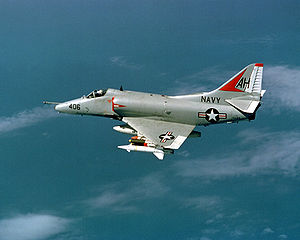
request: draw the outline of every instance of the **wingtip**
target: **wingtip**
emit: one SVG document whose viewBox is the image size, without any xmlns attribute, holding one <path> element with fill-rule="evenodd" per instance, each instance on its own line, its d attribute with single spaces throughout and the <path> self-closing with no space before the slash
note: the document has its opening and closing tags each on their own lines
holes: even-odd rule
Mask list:
<svg viewBox="0 0 300 240">
<path fill-rule="evenodd" d="M 154 151 L 153 153 L 159 160 L 163 160 L 164 156 L 164 152 L 162 151 Z"/>
</svg>

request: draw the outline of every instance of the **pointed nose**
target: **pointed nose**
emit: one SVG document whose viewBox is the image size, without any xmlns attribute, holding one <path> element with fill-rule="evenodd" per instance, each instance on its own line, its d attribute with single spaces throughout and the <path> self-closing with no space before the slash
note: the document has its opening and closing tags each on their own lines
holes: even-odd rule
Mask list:
<svg viewBox="0 0 300 240">
<path fill-rule="evenodd" d="M 65 105 L 67 104 L 58 104 L 53 108 L 57 111 L 60 112 L 64 112 L 66 110 L 66 106 Z"/>
</svg>

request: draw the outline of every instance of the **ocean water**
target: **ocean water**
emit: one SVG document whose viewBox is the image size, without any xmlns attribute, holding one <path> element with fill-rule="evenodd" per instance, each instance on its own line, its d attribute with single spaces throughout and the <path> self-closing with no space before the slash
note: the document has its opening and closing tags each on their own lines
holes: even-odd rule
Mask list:
<svg viewBox="0 0 300 240">
<path fill-rule="evenodd" d="M 299 179 L 300 135 L 299 121 L 300 25 L 300 1 L 177 1 L 110 1 L 106 0 L 92 1 L 29 1 L 0 1 L 0 98 L 1 104 L 0 127 L 0 240 L 29 240 L 42 239 L 61 240 L 82 239 L 87 240 L 110 239 L 176 239 L 197 240 L 232 239 L 300 239 Z M 41 105 L 43 100 L 64 101 L 82 96 L 95 89 L 121 87 L 130 90 L 175 95 L 215 89 L 246 65 L 255 62 L 264 62 L 264 87 L 267 91 L 255 121 L 196 128 L 203 133 L 201 139 L 188 139 L 176 154 L 160 161 L 150 154 L 128 153 L 115 147 L 128 142 L 128 136 L 113 131 L 112 127 L 120 123 L 116 121 L 94 117 L 69 116 L 55 113 L 53 108 Z"/>
</svg>

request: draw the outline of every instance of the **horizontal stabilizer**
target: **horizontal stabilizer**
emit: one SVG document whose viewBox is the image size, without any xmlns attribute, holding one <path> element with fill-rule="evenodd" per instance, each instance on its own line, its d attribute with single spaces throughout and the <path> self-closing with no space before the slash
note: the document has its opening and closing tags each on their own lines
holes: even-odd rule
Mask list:
<svg viewBox="0 0 300 240">
<path fill-rule="evenodd" d="M 260 101 L 255 100 L 243 99 L 234 98 L 230 99 L 224 100 L 234 107 L 243 112 L 248 113 L 254 113 L 260 103 Z"/>
</svg>

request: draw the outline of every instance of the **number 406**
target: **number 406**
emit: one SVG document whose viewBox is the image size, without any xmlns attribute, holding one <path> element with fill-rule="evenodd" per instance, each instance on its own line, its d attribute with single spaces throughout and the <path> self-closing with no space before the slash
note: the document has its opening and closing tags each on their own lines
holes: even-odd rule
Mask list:
<svg viewBox="0 0 300 240">
<path fill-rule="evenodd" d="M 71 109 L 76 110 L 80 110 L 80 104 L 70 104 L 69 107 Z"/>
</svg>

